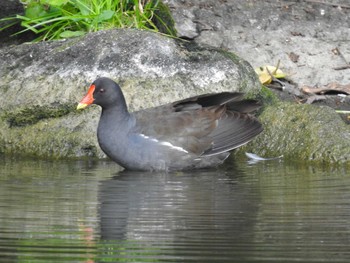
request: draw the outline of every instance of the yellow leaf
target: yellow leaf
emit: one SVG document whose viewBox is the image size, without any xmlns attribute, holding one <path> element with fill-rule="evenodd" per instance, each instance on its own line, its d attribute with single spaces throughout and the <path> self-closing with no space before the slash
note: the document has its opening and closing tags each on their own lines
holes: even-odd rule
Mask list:
<svg viewBox="0 0 350 263">
<path fill-rule="evenodd" d="M 276 78 L 285 78 L 286 76 L 286 74 L 281 70 L 274 66 L 267 65 L 265 66 L 259 67 L 255 69 L 255 72 L 258 74 L 260 82 L 263 84 L 270 84 L 272 80 L 272 79 L 271 75 Z"/>
<path fill-rule="evenodd" d="M 259 81 L 263 84 L 265 85 L 266 84 L 270 84 L 272 80 L 272 79 L 271 75 L 265 70 L 264 72 L 263 68 L 259 68 L 255 69 L 255 70 L 259 77 Z"/>
</svg>

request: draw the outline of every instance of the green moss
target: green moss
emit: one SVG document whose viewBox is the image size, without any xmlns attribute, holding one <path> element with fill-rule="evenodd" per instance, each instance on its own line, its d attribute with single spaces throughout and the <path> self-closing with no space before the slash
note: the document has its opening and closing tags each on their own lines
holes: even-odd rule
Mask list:
<svg viewBox="0 0 350 263">
<path fill-rule="evenodd" d="M 230 59 L 234 62 L 238 64 L 242 62 L 242 60 L 239 56 L 238 57 L 235 53 L 220 49 L 218 51 L 226 57 Z"/>
<path fill-rule="evenodd" d="M 263 85 L 262 86 L 258 95 L 256 98 L 257 99 L 262 102 L 264 106 L 271 105 L 275 105 L 280 101 L 274 92 L 270 90 L 270 89 Z"/>
<path fill-rule="evenodd" d="M 152 0 L 152 4 L 157 6 L 156 10 L 154 11 L 154 15 L 153 22 L 156 26 L 160 32 L 171 36 L 176 36 L 177 32 L 175 28 L 175 23 L 170 10 L 168 6 L 161 1 Z"/>
<path fill-rule="evenodd" d="M 350 164 L 350 151 L 349 153 L 350 143 L 349 127 L 344 123 L 334 110 L 328 107 L 317 107 L 310 105 L 301 105 L 285 102 L 280 102 L 274 105 L 268 105 L 259 117 L 265 130 L 250 143 L 238 150 L 246 152 L 253 152 L 264 157 L 273 157 L 283 155 L 285 159 L 296 161 L 312 161 L 313 163 L 332 164 L 337 163 Z"/>
<path fill-rule="evenodd" d="M 5 112 L 1 119 L 5 120 L 8 123 L 10 127 L 21 127 L 29 125 L 33 125 L 41 120 L 51 118 L 57 118 L 66 115 L 75 110 L 75 105 L 71 104 L 61 104 L 56 106 L 38 106 L 38 105 L 30 107 L 23 108 L 18 110 Z"/>
</svg>

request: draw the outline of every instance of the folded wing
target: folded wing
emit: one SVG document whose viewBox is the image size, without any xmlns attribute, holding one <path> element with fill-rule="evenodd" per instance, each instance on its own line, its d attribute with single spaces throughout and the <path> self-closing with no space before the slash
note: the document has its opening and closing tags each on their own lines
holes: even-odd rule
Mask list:
<svg viewBox="0 0 350 263">
<path fill-rule="evenodd" d="M 138 125 L 137 126 L 138 132 L 163 142 L 168 142 L 198 156 L 203 155 L 207 156 L 214 155 L 234 149 L 248 142 L 262 131 L 262 127 L 259 121 L 254 117 L 248 114 L 260 107 L 259 103 L 254 100 L 242 100 L 243 94 L 238 93 L 222 92 L 224 93 L 202 95 L 194 97 L 135 113 Z"/>
</svg>

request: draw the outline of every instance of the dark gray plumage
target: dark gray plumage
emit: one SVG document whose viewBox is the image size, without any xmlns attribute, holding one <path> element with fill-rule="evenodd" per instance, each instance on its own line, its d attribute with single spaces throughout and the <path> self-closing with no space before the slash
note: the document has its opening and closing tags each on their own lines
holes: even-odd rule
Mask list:
<svg viewBox="0 0 350 263">
<path fill-rule="evenodd" d="M 127 169 L 138 170 L 179 170 L 210 167 L 220 165 L 229 155 L 229 151 L 238 147 L 250 141 L 263 130 L 259 121 L 249 114 L 260 107 L 259 103 L 254 100 L 242 100 L 243 94 L 226 92 L 214 94 L 208 94 L 194 97 L 157 107 L 131 113 L 128 112 L 125 100 L 120 88 L 113 80 L 106 78 L 98 78 L 91 86 L 89 91 L 77 108 L 83 108 L 92 103 L 102 106 L 102 112 L 98 127 L 98 141 L 103 151 L 113 160 Z"/>
</svg>

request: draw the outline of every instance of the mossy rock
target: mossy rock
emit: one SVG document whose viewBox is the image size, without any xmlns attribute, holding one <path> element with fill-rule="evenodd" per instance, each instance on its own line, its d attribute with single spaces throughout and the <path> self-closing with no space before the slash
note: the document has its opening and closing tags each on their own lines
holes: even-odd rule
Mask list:
<svg viewBox="0 0 350 263">
<path fill-rule="evenodd" d="M 82 120 L 80 114 L 71 113 L 62 117 L 58 117 L 42 119 L 33 124 L 27 124 L 23 126 L 14 126 L 10 127 L 5 121 L 0 121 L 0 125 L 3 127 L 0 131 L 0 153 L 12 155 L 17 155 L 55 159 L 60 158 L 93 157 L 103 157 L 104 155 L 97 145 L 95 132 L 95 128 L 86 128 L 86 122 Z"/>
<path fill-rule="evenodd" d="M 2 117 L 9 125 L 9 127 L 18 127 L 30 125 L 34 124 L 41 120 L 50 118 L 54 118 L 61 117 L 68 114 L 73 111 L 75 111 L 75 104 L 57 104 L 59 105 L 48 106 L 44 106 L 36 105 L 19 109 L 12 111 L 7 111 Z"/>
<path fill-rule="evenodd" d="M 311 161 L 316 163 L 335 164 L 350 164 L 350 128 L 332 108 L 325 106 L 302 105 L 286 102 L 281 102 L 276 104 L 267 106 L 259 117 L 264 127 L 263 133 L 250 143 L 238 151 L 241 152 L 253 152 L 264 157 L 270 157 L 283 155 L 285 159 Z"/>
</svg>

